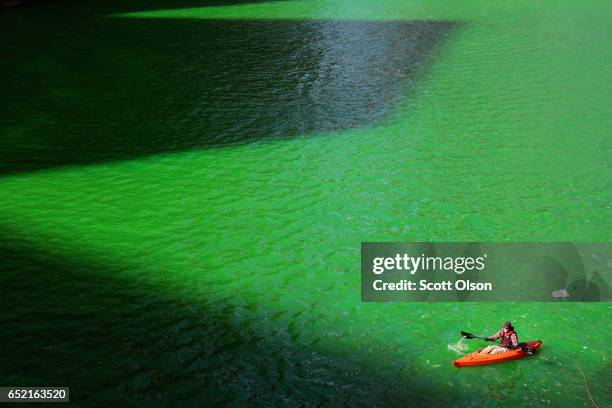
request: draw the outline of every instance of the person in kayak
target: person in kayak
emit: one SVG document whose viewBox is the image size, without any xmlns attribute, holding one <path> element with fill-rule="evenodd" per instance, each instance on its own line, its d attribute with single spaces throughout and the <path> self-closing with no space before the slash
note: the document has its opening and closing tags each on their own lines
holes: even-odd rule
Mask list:
<svg viewBox="0 0 612 408">
<path fill-rule="evenodd" d="M 514 348 L 518 347 L 518 336 L 513 327 L 511 322 L 505 322 L 502 328 L 499 332 L 492 336 L 486 337 L 487 341 L 494 341 L 501 338 L 501 343 L 498 345 L 492 345 L 484 348 L 479 354 L 491 354 L 493 355 L 507 352 Z"/>
</svg>

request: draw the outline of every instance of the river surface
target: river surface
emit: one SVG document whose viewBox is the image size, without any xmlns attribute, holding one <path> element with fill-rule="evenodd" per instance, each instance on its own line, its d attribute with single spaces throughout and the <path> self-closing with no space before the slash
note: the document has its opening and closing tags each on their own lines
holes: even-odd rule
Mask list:
<svg viewBox="0 0 612 408">
<path fill-rule="evenodd" d="M 610 303 L 361 303 L 359 250 L 361 241 L 610 242 L 612 79 L 612 3 L 603 1 L 332 1 L 153 1 L 51 2 L 1 10 L 0 211 L 2 385 L 70 385 L 71 400 L 83 405 L 182 406 L 275 404 L 281 406 L 519 406 L 583 407 L 611 405 Z M 483 343 L 460 339 L 460 330 L 489 336 L 511 319 L 523 340 L 543 339 L 542 351 L 535 357 L 493 366 L 456 370 L 450 361 Z"/>
</svg>

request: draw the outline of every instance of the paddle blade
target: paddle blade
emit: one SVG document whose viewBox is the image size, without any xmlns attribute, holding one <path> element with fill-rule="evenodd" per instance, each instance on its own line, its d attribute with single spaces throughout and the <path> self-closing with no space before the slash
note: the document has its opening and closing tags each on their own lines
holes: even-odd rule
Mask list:
<svg viewBox="0 0 612 408">
<path fill-rule="evenodd" d="M 519 343 L 519 344 L 516 348 L 520 349 L 522 351 L 528 355 L 532 355 L 535 353 L 535 349 L 528 347 L 526 343 Z"/>
<path fill-rule="evenodd" d="M 477 337 L 469 333 L 462 331 L 461 330 L 461 334 L 464 338 L 469 339 L 473 339 Z"/>
</svg>

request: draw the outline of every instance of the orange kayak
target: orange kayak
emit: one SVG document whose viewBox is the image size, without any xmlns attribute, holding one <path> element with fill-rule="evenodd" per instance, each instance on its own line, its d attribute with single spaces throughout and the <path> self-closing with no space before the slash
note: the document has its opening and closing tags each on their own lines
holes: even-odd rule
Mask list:
<svg viewBox="0 0 612 408">
<path fill-rule="evenodd" d="M 465 366 L 470 366 L 491 364 L 518 359 L 527 355 L 527 353 L 520 349 L 514 349 L 504 353 L 494 355 L 488 354 L 478 354 L 482 349 L 468 354 L 454 361 L 453 360 L 453 365 L 458 368 Z M 531 341 L 519 344 L 525 346 L 533 350 L 539 349 L 543 341 L 538 340 L 536 341 Z"/>
</svg>

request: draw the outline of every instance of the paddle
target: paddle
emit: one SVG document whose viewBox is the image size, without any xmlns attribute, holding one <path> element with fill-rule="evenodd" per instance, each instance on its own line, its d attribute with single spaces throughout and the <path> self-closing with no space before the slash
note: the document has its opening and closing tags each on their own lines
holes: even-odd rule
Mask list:
<svg viewBox="0 0 612 408">
<path fill-rule="evenodd" d="M 462 331 L 461 330 L 461 334 L 464 338 L 469 339 L 480 339 L 486 341 L 492 341 L 494 340 L 473 335 L 473 334 Z M 534 350 L 529 348 L 524 344 L 519 343 L 519 345 L 515 348 L 519 348 L 524 352 L 529 355 L 530 355 L 534 354 Z M 503 346 L 509 348 L 513 348 L 515 347 L 511 347 Z"/>
<path fill-rule="evenodd" d="M 474 335 L 463 331 L 461 331 L 462 336 L 467 339 L 475 339 L 473 338 L 480 339 L 486 341 L 492 341 L 489 339 L 477 336 Z"/>
</svg>

